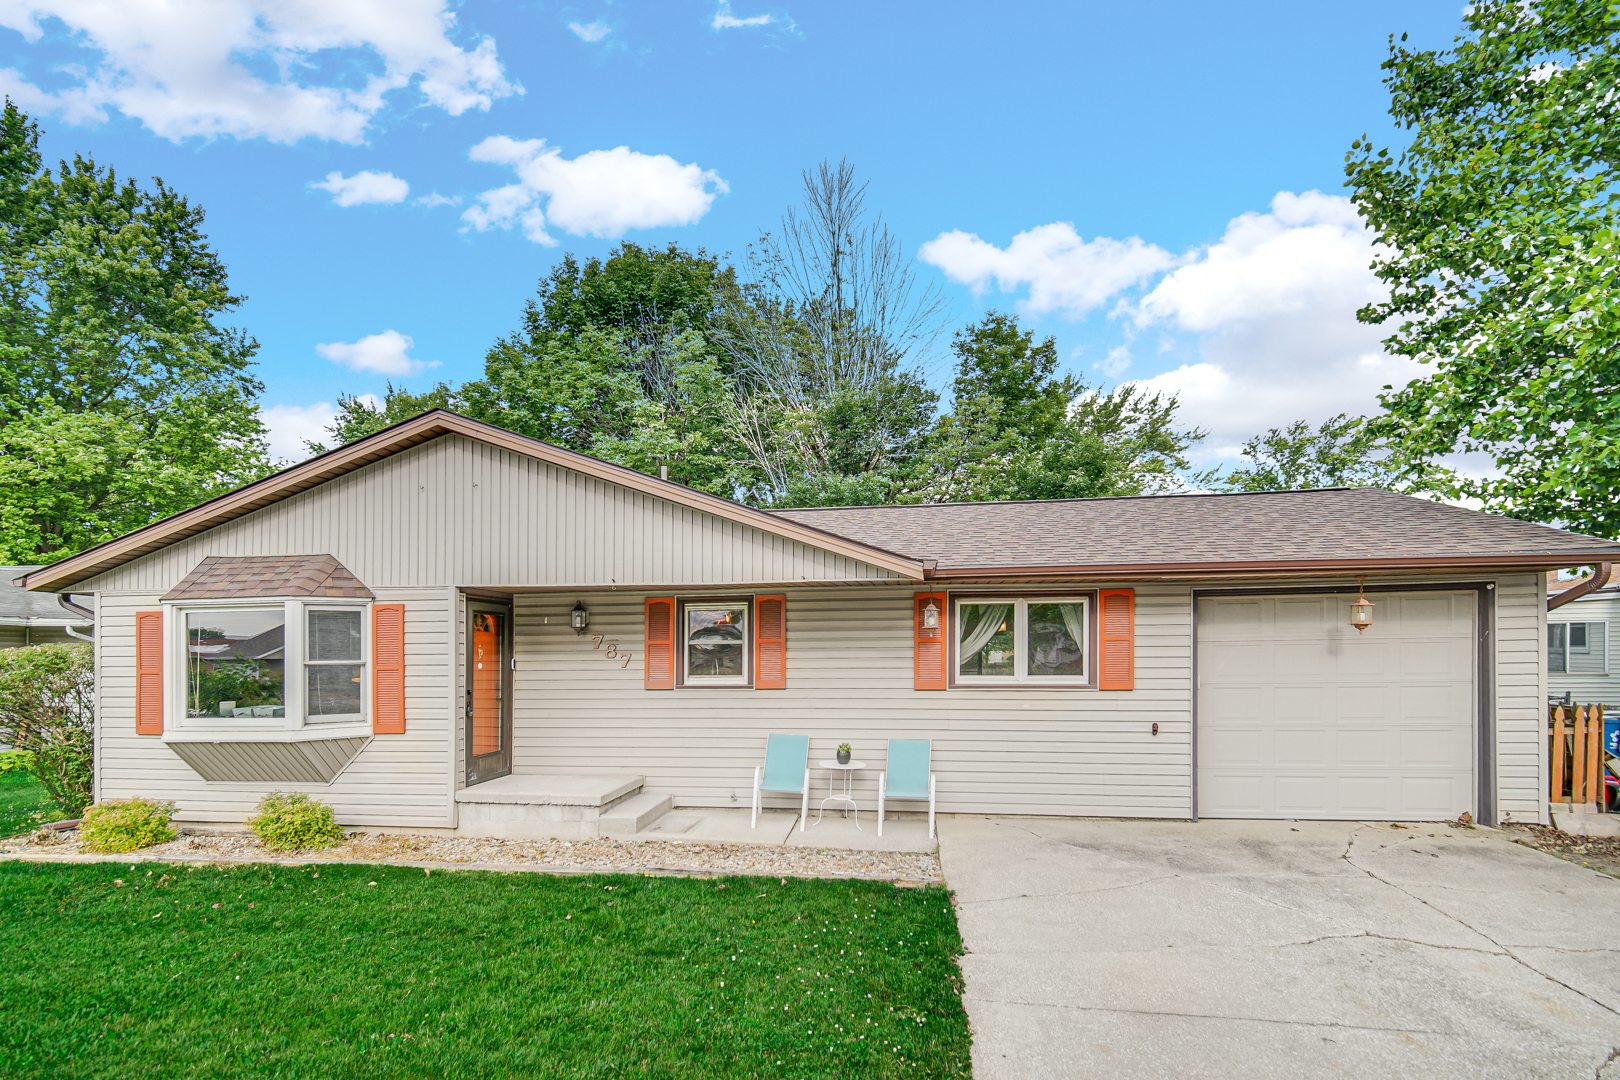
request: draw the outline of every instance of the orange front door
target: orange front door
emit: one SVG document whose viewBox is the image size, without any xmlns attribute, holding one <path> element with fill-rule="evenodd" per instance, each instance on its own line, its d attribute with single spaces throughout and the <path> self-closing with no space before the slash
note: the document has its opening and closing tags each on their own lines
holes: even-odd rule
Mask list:
<svg viewBox="0 0 1620 1080">
<path fill-rule="evenodd" d="M 468 782 L 475 784 L 510 772 L 510 611 L 481 605 L 469 611 L 467 682 L 467 736 Z"/>
</svg>

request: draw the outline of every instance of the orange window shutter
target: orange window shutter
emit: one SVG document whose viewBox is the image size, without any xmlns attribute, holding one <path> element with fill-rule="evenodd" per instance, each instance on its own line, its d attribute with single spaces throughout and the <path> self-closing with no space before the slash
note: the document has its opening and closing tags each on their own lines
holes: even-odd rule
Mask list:
<svg viewBox="0 0 1620 1080">
<path fill-rule="evenodd" d="M 787 684 L 785 667 L 786 658 L 785 595 L 756 597 L 756 689 L 785 689 Z"/>
<path fill-rule="evenodd" d="M 163 733 L 164 706 L 163 667 L 163 613 L 159 611 L 136 612 L 136 734 L 159 735 Z"/>
<path fill-rule="evenodd" d="M 947 688 L 946 668 L 947 598 L 945 593 L 919 593 L 914 595 L 914 688 L 918 690 L 943 690 Z M 930 626 L 924 625 L 930 620 L 936 625 Z M 931 604 L 934 612 L 930 617 L 929 610 Z"/>
<path fill-rule="evenodd" d="M 645 627 L 644 654 L 645 690 L 671 690 L 674 686 L 675 600 L 667 597 L 645 599 Z"/>
<path fill-rule="evenodd" d="M 372 608 L 373 686 L 372 706 L 374 734 L 404 734 L 406 729 L 404 668 L 405 664 L 404 604 L 374 604 Z"/>
<path fill-rule="evenodd" d="M 1099 684 L 1100 690 L 1130 690 L 1134 688 L 1134 589 L 1102 590 L 1099 595 L 1101 636 L 1101 666 Z"/>
</svg>

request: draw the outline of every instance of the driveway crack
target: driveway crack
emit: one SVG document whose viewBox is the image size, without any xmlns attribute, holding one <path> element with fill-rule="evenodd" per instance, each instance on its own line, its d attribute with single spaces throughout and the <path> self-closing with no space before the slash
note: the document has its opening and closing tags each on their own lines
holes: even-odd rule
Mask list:
<svg viewBox="0 0 1620 1080">
<path fill-rule="evenodd" d="M 1440 944 L 1411 938 L 1380 934 L 1368 930 L 1351 934 L 1329 934 L 1302 941 L 1285 943 L 1276 947 L 1285 948 L 1303 946 L 1333 940 L 1369 939 L 1413 944 L 1429 948 L 1476 953 L 1497 956 L 1506 956 L 1510 955 L 1505 949 L 1499 950 Z"/>
<path fill-rule="evenodd" d="M 1351 856 L 1356 834 L 1362 826 L 1352 832 L 1342 859 L 1374 880 L 1394 889 L 1494 945 L 1506 956 L 1529 971 L 1583 998 L 1614 1015 L 1620 1016 L 1620 1011 L 1587 993 L 1536 967 L 1515 953 L 1512 948 L 1493 938 L 1488 934 L 1413 892 L 1381 876 L 1356 862 Z"/>
</svg>

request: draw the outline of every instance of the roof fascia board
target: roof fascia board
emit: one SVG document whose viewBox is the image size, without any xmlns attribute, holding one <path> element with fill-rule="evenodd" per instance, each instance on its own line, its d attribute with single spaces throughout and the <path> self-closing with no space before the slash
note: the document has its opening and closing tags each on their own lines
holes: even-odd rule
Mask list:
<svg viewBox="0 0 1620 1080">
<path fill-rule="evenodd" d="M 1488 567 L 1492 569 L 1515 572 L 1554 569 L 1584 559 L 1590 560 L 1603 553 L 1529 553 L 1358 559 L 1173 562 L 951 568 L 935 570 L 932 581 L 1033 577 L 1075 577 L 1100 578 L 1105 576 L 1150 574 L 1157 576 L 1180 574 L 1233 576 L 1257 572 L 1355 573 L 1372 570 L 1413 571 Z"/>
<path fill-rule="evenodd" d="M 743 505 L 441 410 L 434 410 L 142 528 L 14 579 L 16 586 L 32 590 L 58 590 L 159 549 L 440 436 L 458 434 L 795 541 L 881 567 L 915 581 L 924 578 L 923 563 Z"/>
</svg>

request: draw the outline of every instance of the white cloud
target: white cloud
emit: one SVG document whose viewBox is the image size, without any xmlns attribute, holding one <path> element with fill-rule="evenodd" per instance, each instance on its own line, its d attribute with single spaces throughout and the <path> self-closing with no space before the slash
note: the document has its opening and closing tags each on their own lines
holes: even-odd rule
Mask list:
<svg viewBox="0 0 1620 1080">
<path fill-rule="evenodd" d="M 337 342 L 316 344 L 315 350 L 320 356 L 355 371 L 368 372 L 384 375 L 406 377 L 418 375 L 427 368 L 438 366 L 437 362 L 424 362 L 407 355 L 414 343 L 411 337 L 390 329 L 377 334 L 365 336 L 352 343 Z"/>
<path fill-rule="evenodd" d="M 331 403 L 318 402 L 309 406 L 289 405 L 277 405 L 260 409 L 260 418 L 268 430 L 269 449 L 272 457 L 283 460 L 298 461 L 310 456 L 304 444 L 309 441 L 327 443 L 331 436 L 325 429 L 333 422 L 336 413 Z"/>
<path fill-rule="evenodd" d="M 471 160 L 510 166 L 517 173 L 518 182 L 485 192 L 461 216 L 468 226 L 480 230 L 520 226 L 530 240 L 550 247 L 558 242 L 547 232 L 548 224 L 574 235 L 615 238 L 628 230 L 694 224 L 707 212 L 716 197 L 730 189 L 716 173 L 693 164 L 683 165 L 667 155 L 646 155 L 625 147 L 587 152 L 573 159 L 563 159 L 558 147 L 548 147 L 543 139 L 518 140 L 496 135 L 471 148 Z"/>
<path fill-rule="evenodd" d="M 727 2 L 721 2 L 711 23 L 711 28 L 715 30 L 764 26 L 776 21 L 773 15 L 765 14 L 741 18 L 734 16 L 731 11 L 731 4 Z"/>
<path fill-rule="evenodd" d="M 1132 357 L 1129 347 L 1123 345 L 1112 348 L 1104 359 L 1096 363 L 1092 366 L 1111 378 L 1117 378 L 1129 368 L 1132 362 Z"/>
<path fill-rule="evenodd" d="M 1365 414 L 1377 411 L 1377 394 L 1384 385 L 1402 386 L 1422 370 L 1419 364 L 1385 354 L 1379 341 L 1388 330 L 1356 321 L 1356 309 L 1386 294 L 1368 266 L 1374 254 L 1372 239 L 1348 199 L 1312 191 L 1299 195 L 1283 191 L 1273 200 L 1270 213 L 1246 213 L 1230 221 L 1223 238 L 1165 277 L 1130 311 L 1138 327 L 1157 326 L 1196 335 L 1198 359 L 1137 383 L 1145 389 L 1179 394 L 1183 418 L 1212 432 L 1205 452 L 1218 454 L 1267 429 L 1303 419 L 1316 423 L 1338 413 Z"/>
<path fill-rule="evenodd" d="M 435 191 L 427 195 L 419 197 L 413 201 L 414 205 L 433 207 L 449 205 L 453 206 L 460 205 L 462 201 L 461 196 L 446 197 Z"/>
<path fill-rule="evenodd" d="M 611 33 L 611 28 L 598 20 L 588 24 L 581 24 L 577 21 L 568 23 L 568 28 L 584 41 L 588 43 L 594 43 L 601 40 Z"/>
<path fill-rule="evenodd" d="M 1004 250 L 972 234 L 953 230 L 921 245 L 919 259 L 942 270 L 950 280 L 970 287 L 979 296 L 994 282 L 1004 294 L 1028 286 L 1029 296 L 1017 306 L 1026 315 L 1042 315 L 1057 312 L 1076 318 L 1104 304 L 1109 298 L 1173 266 L 1177 260 L 1166 251 L 1135 236 L 1121 242 L 1104 236 L 1085 242 L 1071 224 L 1059 222 L 1036 227 L 1016 235 Z"/>
<path fill-rule="evenodd" d="M 79 0 L 10 0 L 0 4 L 0 23 L 35 43 L 43 37 L 45 21 L 58 21 L 70 31 L 81 55 L 53 70 L 73 80 L 65 89 L 44 90 L 14 68 L 0 69 L 0 90 L 33 111 L 56 111 L 75 124 L 105 122 L 111 108 L 136 119 L 161 136 L 177 141 L 190 136 L 256 138 L 291 144 L 304 137 L 359 143 L 389 94 L 411 87 L 428 103 L 456 116 L 472 108 L 487 110 L 495 99 L 524 92 L 505 76 L 492 39 L 483 36 L 466 49 L 450 40 L 457 21 L 448 0 L 143 0 L 96 3 Z"/>
<path fill-rule="evenodd" d="M 377 172 L 366 170 L 346 178 L 338 171 L 328 173 L 323 181 L 309 183 L 311 187 L 332 192 L 334 205 L 345 207 L 371 203 L 386 204 L 398 204 L 408 196 L 409 183 L 389 172 Z"/>
</svg>

